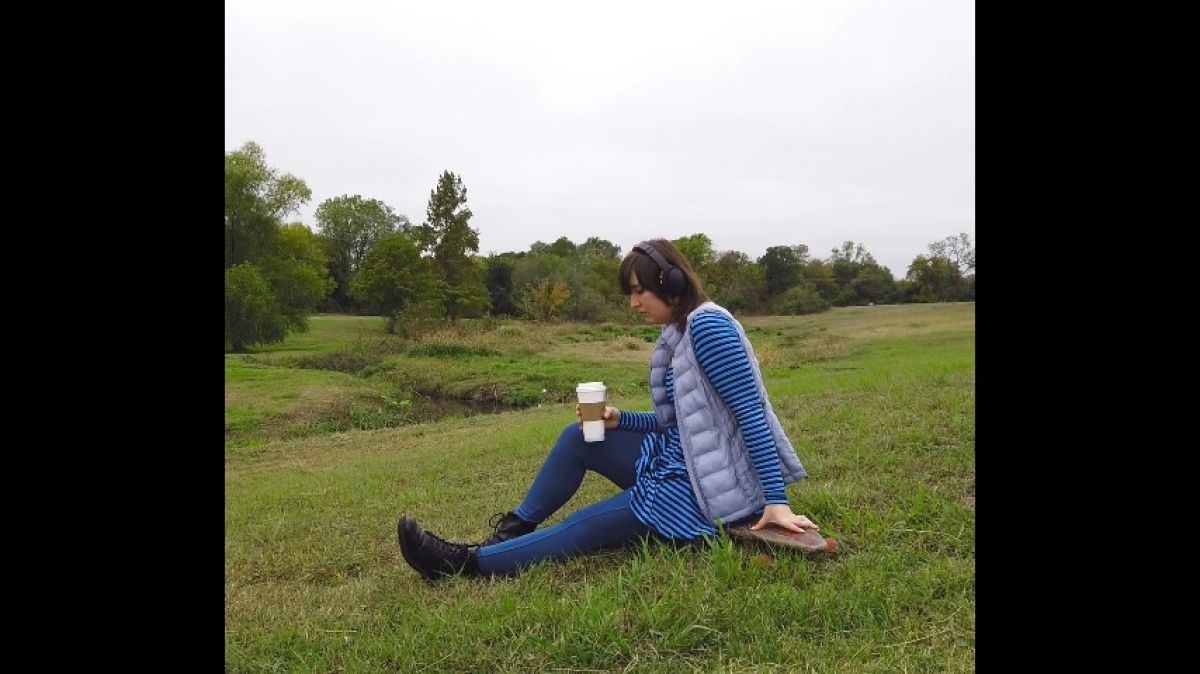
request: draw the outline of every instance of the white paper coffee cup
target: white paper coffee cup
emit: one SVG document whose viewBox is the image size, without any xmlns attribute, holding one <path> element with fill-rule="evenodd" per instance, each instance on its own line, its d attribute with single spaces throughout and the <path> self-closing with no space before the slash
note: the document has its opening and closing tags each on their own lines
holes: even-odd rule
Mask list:
<svg viewBox="0 0 1200 674">
<path fill-rule="evenodd" d="M 578 384 L 576 390 L 581 414 L 584 438 L 585 442 L 599 442 L 604 440 L 605 432 L 603 413 L 606 401 L 606 386 L 601 382 L 587 382 Z"/>
</svg>

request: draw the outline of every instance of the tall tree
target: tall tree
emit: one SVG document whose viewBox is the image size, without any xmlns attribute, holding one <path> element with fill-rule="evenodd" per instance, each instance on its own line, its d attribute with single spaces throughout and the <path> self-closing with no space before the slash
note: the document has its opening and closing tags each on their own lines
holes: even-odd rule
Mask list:
<svg viewBox="0 0 1200 674">
<path fill-rule="evenodd" d="M 467 204 L 467 191 L 460 178 L 450 171 L 444 171 L 439 178 L 436 187 L 430 193 L 425 222 L 416 229 L 417 240 L 423 250 L 432 253 L 436 263 L 442 270 L 448 282 L 456 280 L 458 272 L 456 265 L 473 253 L 477 252 L 479 244 L 478 231 L 470 227 L 469 221 L 473 214 Z"/>
<path fill-rule="evenodd" d="M 255 142 L 247 142 L 240 149 L 225 153 L 225 268 L 256 259 L 271 248 L 283 217 L 296 210 L 311 198 L 311 191 L 303 180 L 291 174 L 282 174 L 267 165 L 264 150 Z"/>
<path fill-rule="evenodd" d="M 444 171 L 430 195 L 425 223 L 414 230 L 423 250 L 430 251 L 445 283 L 443 293 L 446 315 L 452 318 L 478 315 L 490 306 L 490 298 L 483 281 L 484 273 L 483 265 L 472 257 L 479 247 L 478 231 L 470 227 L 469 221 L 473 214 L 467 205 L 467 191 L 460 178 L 450 171 Z"/>
<path fill-rule="evenodd" d="M 303 181 L 289 174 L 281 175 L 267 164 L 261 147 L 251 141 L 238 150 L 226 153 L 225 192 L 225 304 L 226 348 L 240 351 L 254 344 L 280 341 L 291 331 L 307 330 L 307 315 L 324 296 L 330 287 L 325 268 L 325 258 L 309 230 L 301 224 L 281 226 L 281 217 L 309 199 L 311 193 Z"/>
<path fill-rule="evenodd" d="M 360 195 L 343 195 L 325 200 L 317 209 L 315 216 L 329 256 L 329 268 L 336 285 L 334 292 L 334 302 L 343 310 L 351 309 L 350 303 L 352 279 L 359 269 L 365 256 L 372 246 L 383 237 L 396 231 L 398 227 L 410 224 L 406 216 L 396 214 L 390 206 L 376 199 L 365 199 Z"/>
</svg>

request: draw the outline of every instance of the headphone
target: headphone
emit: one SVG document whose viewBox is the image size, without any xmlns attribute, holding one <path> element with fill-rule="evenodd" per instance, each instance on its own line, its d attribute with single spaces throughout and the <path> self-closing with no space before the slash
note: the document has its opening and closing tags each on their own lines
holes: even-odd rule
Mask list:
<svg viewBox="0 0 1200 674">
<path fill-rule="evenodd" d="M 669 263 L 649 242 L 643 242 L 633 247 L 634 251 L 640 252 L 650 257 L 661 269 L 659 286 L 670 295 L 676 297 L 682 296 L 688 289 L 687 279 L 682 269 Z"/>
</svg>

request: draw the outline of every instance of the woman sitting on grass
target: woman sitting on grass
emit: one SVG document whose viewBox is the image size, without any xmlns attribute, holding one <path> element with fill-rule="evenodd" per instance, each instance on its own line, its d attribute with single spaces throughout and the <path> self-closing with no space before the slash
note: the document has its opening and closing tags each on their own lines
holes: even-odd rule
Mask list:
<svg viewBox="0 0 1200 674">
<path fill-rule="evenodd" d="M 562 432 L 520 505 L 501 517 L 491 538 L 478 545 L 453 544 L 425 531 L 412 519 L 403 515 L 398 522 L 399 542 L 404 559 L 428 581 L 451 575 L 509 575 L 543 560 L 561 559 L 631 543 L 646 535 L 688 543 L 716 535 L 718 521 L 729 527 L 756 517 L 755 530 L 772 523 L 794 532 L 819 528 L 807 517 L 792 513 L 784 488 L 807 475 L 770 405 L 753 351 L 740 324 L 725 309 L 709 301 L 685 257 L 668 240 L 656 239 L 637 245 L 620 263 L 620 283 L 632 306 L 647 322 L 664 326 L 650 361 L 650 382 L 654 411 L 634 412 L 608 407 L 604 409 L 605 440 L 585 444 L 580 423 L 571 423 Z M 560 523 L 536 532 L 537 526 L 567 502 L 581 485 L 586 469 L 602 474 L 624 491 L 576 512 Z"/>
</svg>

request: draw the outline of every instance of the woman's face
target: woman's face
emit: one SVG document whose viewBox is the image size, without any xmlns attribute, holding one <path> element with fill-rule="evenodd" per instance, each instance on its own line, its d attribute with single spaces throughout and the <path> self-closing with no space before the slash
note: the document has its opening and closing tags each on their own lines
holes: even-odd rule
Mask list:
<svg viewBox="0 0 1200 674">
<path fill-rule="evenodd" d="M 642 287 L 635 273 L 630 274 L 630 306 L 641 314 L 647 323 L 661 325 L 672 321 L 672 307 L 665 302 L 652 292 Z"/>
</svg>

